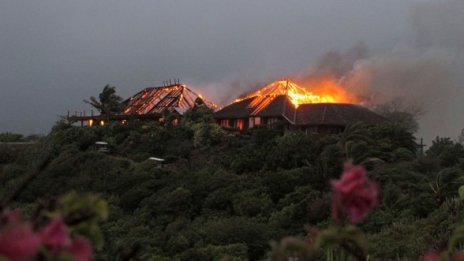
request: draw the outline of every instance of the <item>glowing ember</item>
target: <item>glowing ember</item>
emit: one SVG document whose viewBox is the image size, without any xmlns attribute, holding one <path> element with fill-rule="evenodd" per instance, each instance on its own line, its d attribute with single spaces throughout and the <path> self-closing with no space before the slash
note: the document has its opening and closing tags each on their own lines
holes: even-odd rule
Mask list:
<svg viewBox="0 0 464 261">
<path fill-rule="evenodd" d="M 331 79 L 323 80 L 316 83 L 310 83 L 311 89 L 314 91 L 309 91 L 308 89 L 288 80 L 284 80 L 276 81 L 266 86 L 261 89 L 236 100 L 235 102 L 241 101 L 247 99 L 254 98 L 249 105 L 250 108 L 254 108 L 256 112 L 262 110 L 268 105 L 277 97 L 282 95 L 286 95 L 294 106 L 297 107 L 302 104 L 323 103 L 346 103 L 352 101 L 352 100 L 345 90 L 339 86 Z"/>
<path fill-rule="evenodd" d="M 216 109 L 218 106 L 192 91 L 192 90 L 185 85 L 176 84 L 168 86 L 147 88 L 133 96 L 124 102 L 124 114 L 140 114 L 161 113 L 166 110 L 171 111 L 175 109 L 186 110 L 195 106 L 195 102 L 197 98 L 201 98 L 207 106 L 211 108 Z"/>
</svg>

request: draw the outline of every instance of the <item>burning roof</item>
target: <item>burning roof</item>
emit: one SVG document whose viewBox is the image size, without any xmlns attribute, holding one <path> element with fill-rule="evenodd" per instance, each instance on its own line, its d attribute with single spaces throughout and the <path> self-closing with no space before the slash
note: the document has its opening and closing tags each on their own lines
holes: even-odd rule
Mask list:
<svg viewBox="0 0 464 261">
<path fill-rule="evenodd" d="M 326 103 L 347 102 L 351 99 L 344 89 L 338 86 L 334 81 L 327 79 L 328 80 L 323 80 L 314 85 L 312 89 L 317 89 L 319 93 L 317 93 L 288 80 L 282 80 L 273 82 L 266 86 L 241 98 L 237 99 L 235 102 L 241 101 L 247 99 L 253 99 L 251 103 L 249 104 L 250 108 L 254 108 L 254 113 L 257 113 L 268 105 L 277 97 L 283 95 L 287 96 L 292 104 L 296 107 L 303 104 Z"/>
<path fill-rule="evenodd" d="M 215 119 L 243 119 L 252 117 L 271 118 L 283 117 L 289 122 L 294 125 L 332 125 L 345 126 L 359 121 L 368 124 L 376 124 L 384 121 L 384 118 L 368 109 L 354 103 L 355 99 L 340 88 L 330 83 L 322 83 L 330 88 L 319 87 L 320 93 L 316 94 L 303 87 L 300 86 L 293 82 L 284 80 L 286 81 L 276 81 L 260 89 L 234 101 L 233 103 L 223 108 L 215 113 Z"/>
<path fill-rule="evenodd" d="M 204 98 L 200 95 L 191 90 L 188 86 L 181 84 L 176 84 L 160 87 L 149 87 L 144 89 L 123 102 L 123 114 L 136 114 L 140 115 L 157 113 L 161 113 L 167 111 L 171 112 L 176 111 L 182 114 L 184 112 L 190 108 L 194 107 L 196 102 L 198 102 L 200 98 L 205 105 L 211 108 L 216 109 L 218 106 Z"/>
</svg>

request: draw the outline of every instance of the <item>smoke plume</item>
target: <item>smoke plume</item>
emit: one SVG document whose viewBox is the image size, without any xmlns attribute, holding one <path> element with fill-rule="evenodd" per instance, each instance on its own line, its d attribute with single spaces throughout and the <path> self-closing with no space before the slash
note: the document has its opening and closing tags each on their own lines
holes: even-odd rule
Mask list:
<svg viewBox="0 0 464 261">
<path fill-rule="evenodd" d="M 461 100 L 464 95 L 464 76 L 461 75 L 464 70 L 464 18 L 464 1 L 452 0 L 431 2 L 419 2 L 410 11 L 409 35 L 398 38 L 394 48 L 375 52 L 362 41 L 353 47 L 338 51 L 329 51 L 308 69 L 289 75 L 281 74 L 261 75 L 257 72 L 228 78 L 219 83 L 209 84 L 197 84 L 202 88 L 216 101 L 223 105 L 232 101 L 237 97 L 261 87 L 272 81 L 287 78 L 312 88 L 311 90 L 317 93 L 318 83 L 326 79 L 334 80 L 338 86 L 342 86 L 347 94 L 357 97 L 351 100 L 373 108 L 388 104 L 401 104 L 405 108 L 419 115 L 419 129 L 417 136 L 422 137 L 429 143 L 436 135 L 457 138 L 464 125 L 464 121 L 461 122 L 458 112 L 464 111 L 464 104 Z"/>
<path fill-rule="evenodd" d="M 329 76 L 338 79 L 340 85 L 344 87 L 348 92 L 356 94 L 372 107 L 397 101 L 404 103 L 409 107 L 422 112 L 419 118 L 419 128 L 418 137 L 424 137 L 428 142 L 438 135 L 456 138 L 464 126 L 464 121 L 460 120 L 459 112 L 464 111 L 464 104 L 461 100 L 464 95 L 464 79 L 462 75 L 464 71 L 464 1 L 456 1 L 452 0 L 418 4 L 411 13 L 411 24 L 414 34 L 404 41 L 397 44 L 396 48 L 385 53 L 375 54 L 369 54 L 368 49 L 363 43 L 343 52 L 331 51 L 324 55 L 316 65 L 308 70 L 295 76 L 298 81 L 309 82 L 315 79 L 322 78 Z"/>
</svg>

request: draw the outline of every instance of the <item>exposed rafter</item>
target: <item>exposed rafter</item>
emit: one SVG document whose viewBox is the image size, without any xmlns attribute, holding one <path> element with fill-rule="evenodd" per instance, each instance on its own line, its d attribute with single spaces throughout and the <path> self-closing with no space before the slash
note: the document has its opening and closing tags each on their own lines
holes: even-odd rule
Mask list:
<svg viewBox="0 0 464 261">
<path fill-rule="evenodd" d="M 167 111 L 172 112 L 176 110 L 182 113 L 195 105 L 195 101 L 199 98 L 209 107 L 214 109 L 218 108 L 218 106 L 202 97 L 198 94 L 191 90 L 188 86 L 176 83 L 176 84 L 167 86 L 146 88 L 123 102 L 123 114 L 136 114 L 141 115 L 145 114 L 160 113 Z"/>
</svg>

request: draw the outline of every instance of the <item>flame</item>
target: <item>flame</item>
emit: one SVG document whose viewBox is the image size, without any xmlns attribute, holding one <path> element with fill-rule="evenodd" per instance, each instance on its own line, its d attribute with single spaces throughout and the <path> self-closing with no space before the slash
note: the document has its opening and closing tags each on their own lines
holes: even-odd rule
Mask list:
<svg viewBox="0 0 464 261">
<path fill-rule="evenodd" d="M 300 86 L 294 82 L 287 80 L 282 80 L 276 81 L 256 91 L 246 95 L 245 96 L 235 100 L 235 102 L 241 101 L 247 99 L 254 98 L 249 105 L 250 108 L 255 108 L 255 111 L 259 111 L 263 109 L 273 101 L 277 97 L 283 95 L 287 95 L 291 103 L 296 107 L 302 104 L 325 103 L 352 103 L 356 101 L 355 97 L 351 95 L 343 88 L 337 84 L 335 80 L 329 78 L 316 81 L 309 82 L 307 87 Z"/>
</svg>

